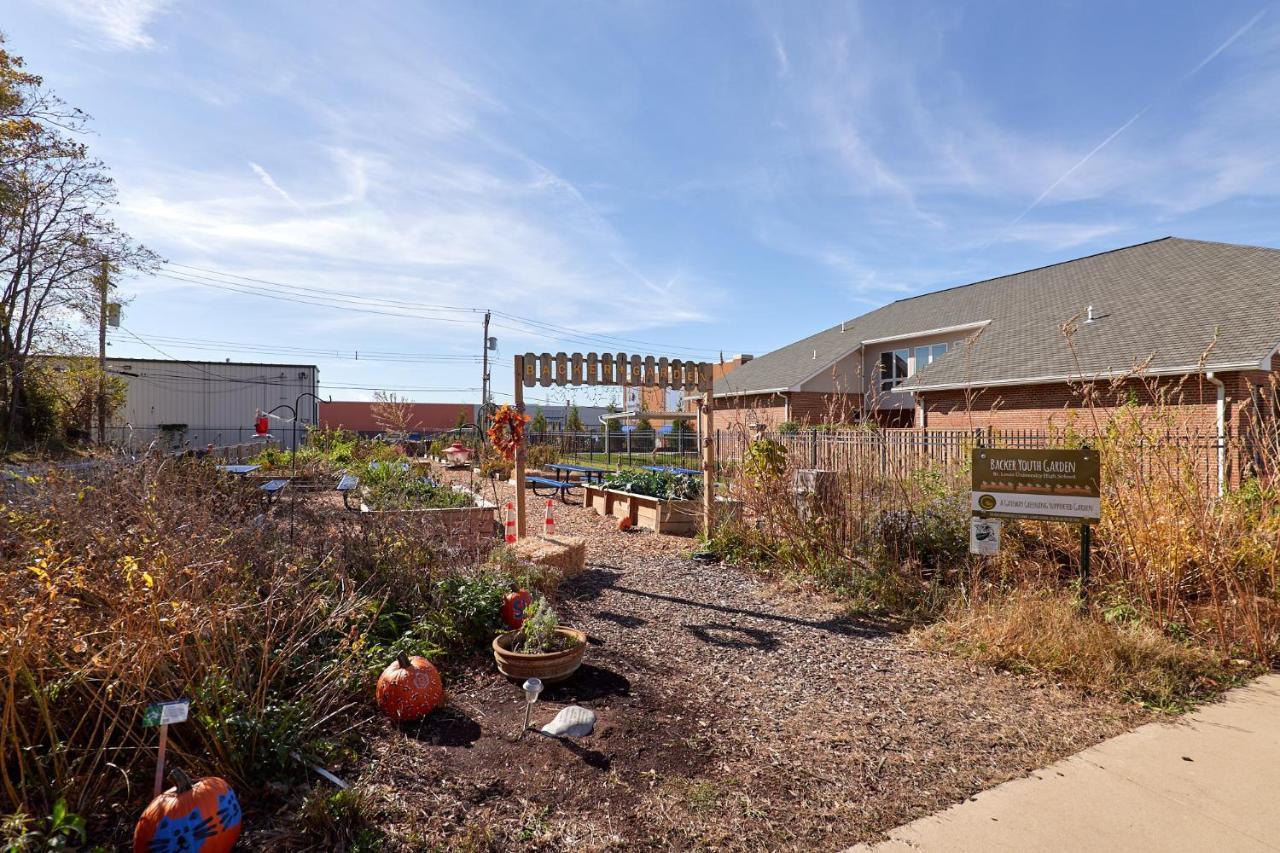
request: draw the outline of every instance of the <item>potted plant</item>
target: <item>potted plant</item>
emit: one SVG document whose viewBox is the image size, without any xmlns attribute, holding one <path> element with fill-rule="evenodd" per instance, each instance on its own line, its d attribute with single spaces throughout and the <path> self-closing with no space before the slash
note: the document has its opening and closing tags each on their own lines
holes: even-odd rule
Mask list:
<svg viewBox="0 0 1280 853">
<path fill-rule="evenodd" d="M 560 625 L 556 613 L 544 597 L 539 597 L 525 609 L 523 625 L 518 629 L 503 633 L 493 640 L 492 647 L 499 671 L 508 678 L 517 679 L 540 678 L 543 683 L 552 684 L 566 680 L 578 669 L 582 662 L 586 646 L 586 635 L 582 631 Z"/>
</svg>

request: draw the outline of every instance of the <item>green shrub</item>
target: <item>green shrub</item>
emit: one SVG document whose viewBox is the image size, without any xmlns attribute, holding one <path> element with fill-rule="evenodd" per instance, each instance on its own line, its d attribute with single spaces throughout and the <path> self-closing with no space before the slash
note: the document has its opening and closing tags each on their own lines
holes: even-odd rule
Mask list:
<svg viewBox="0 0 1280 853">
<path fill-rule="evenodd" d="M 624 470 L 610 475 L 604 478 L 603 487 L 666 500 L 694 500 L 701 494 L 701 481 L 695 476 L 666 471 Z"/>
<path fill-rule="evenodd" d="M 526 452 L 526 464 L 532 468 L 544 468 L 548 465 L 556 463 L 560 458 L 559 447 L 551 442 L 531 445 Z"/>
<path fill-rule="evenodd" d="M 437 483 L 414 472 L 411 466 L 407 468 L 403 463 L 374 461 L 365 466 L 360 475 L 360 482 L 368 504 L 374 509 L 383 510 L 466 507 L 473 505 L 474 498 L 466 492 L 456 491 L 449 486 Z"/>
</svg>

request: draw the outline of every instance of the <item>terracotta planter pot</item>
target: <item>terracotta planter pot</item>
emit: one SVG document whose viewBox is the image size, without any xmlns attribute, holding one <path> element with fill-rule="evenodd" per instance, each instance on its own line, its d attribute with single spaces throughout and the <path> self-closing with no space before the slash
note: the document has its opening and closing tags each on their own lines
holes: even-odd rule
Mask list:
<svg viewBox="0 0 1280 853">
<path fill-rule="evenodd" d="M 578 669 L 582 662 L 586 647 L 586 634 L 574 628 L 558 627 L 557 633 L 577 640 L 577 645 L 570 649 L 542 654 L 517 653 L 509 649 L 520 631 L 510 631 L 496 637 L 492 643 L 494 655 L 499 671 L 509 678 L 520 680 L 537 677 L 545 684 L 553 684 L 566 680 Z"/>
</svg>

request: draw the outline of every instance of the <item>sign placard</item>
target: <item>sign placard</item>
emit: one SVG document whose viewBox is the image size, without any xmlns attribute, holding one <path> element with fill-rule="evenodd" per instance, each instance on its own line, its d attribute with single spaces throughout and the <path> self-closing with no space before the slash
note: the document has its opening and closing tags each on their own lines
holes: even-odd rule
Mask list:
<svg viewBox="0 0 1280 853">
<path fill-rule="evenodd" d="M 189 706 L 189 699 L 176 699 L 148 705 L 142 717 L 142 727 L 151 727 L 185 722 L 188 718 Z"/>
<path fill-rule="evenodd" d="M 1015 518 L 1096 524 L 1100 518 L 1100 468 L 1098 454 L 1094 450 L 974 448 L 972 452 L 972 513 L 981 518 Z"/>
<path fill-rule="evenodd" d="M 1001 526 L 1001 520 L 980 518 L 975 516 L 971 518 L 971 524 L 969 546 L 970 553 L 985 556 L 992 556 L 998 553 L 1000 548 Z"/>
</svg>

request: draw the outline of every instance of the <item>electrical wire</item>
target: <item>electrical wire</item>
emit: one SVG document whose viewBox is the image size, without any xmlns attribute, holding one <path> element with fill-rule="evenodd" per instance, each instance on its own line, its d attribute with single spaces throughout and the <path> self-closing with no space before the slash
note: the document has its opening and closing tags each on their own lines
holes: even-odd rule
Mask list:
<svg viewBox="0 0 1280 853">
<path fill-rule="evenodd" d="M 435 305 L 376 297 L 358 297 L 350 293 L 278 282 L 215 270 L 170 262 L 166 266 L 191 271 L 186 273 L 173 273 L 163 277 L 243 293 L 295 301 L 269 292 L 268 288 L 282 289 L 299 297 L 336 301 L 356 305 L 400 308 L 417 312 L 425 310 L 482 313 L 489 309 L 461 306 Z M 688 347 L 577 329 L 543 321 L 504 311 L 494 310 L 492 314 L 522 325 L 495 324 L 513 331 L 527 332 L 533 330 L 557 335 L 557 340 L 584 342 L 594 347 L 599 342 L 609 342 L 610 346 L 644 346 L 663 350 L 706 354 L 716 350 Z M 450 322 L 468 322 L 460 319 L 433 317 L 439 320 Z M 303 301 L 303 304 L 321 304 L 313 301 Z"/>
</svg>

